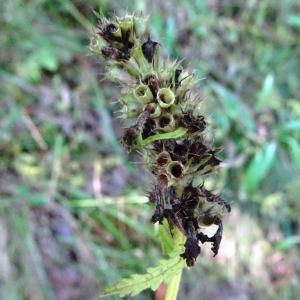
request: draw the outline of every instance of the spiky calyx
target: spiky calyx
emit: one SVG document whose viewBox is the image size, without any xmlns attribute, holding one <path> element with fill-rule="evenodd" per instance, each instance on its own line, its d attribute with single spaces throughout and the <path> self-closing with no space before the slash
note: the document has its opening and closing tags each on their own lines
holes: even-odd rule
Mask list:
<svg viewBox="0 0 300 300">
<path fill-rule="evenodd" d="M 206 142 L 203 133 L 207 124 L 204 117 L 196 109 L 198 97 L 188 92 L 196 86 L 197 81 L 194 75 L 182 69 L 179 62 L 170 62 L 159 55 L 160 44 L 152 40 L 146 28 L 147 21 L 143 18 L 132 15 L 108 20 L 104 18 L 100 21 L 97 31 L 91 39 L 90 50 L 104 59 L 107 66 L 107 78 L 122 84 L 122 115 L 124 119 L 131 121 L 132 125 L 124 130 L 122 141 L 127 150 L 138 150 L 143 153 L 145 162 L 155 178 L 155 187 L 149 194 L 150 201 L 156 204 L 156 208 L 151 222 L 161 222 L 166 218 L 171 226 L 177 226 L 186 237 L 185 250 L 181 256 L 185 259 L 188 266 L 193 266 L 201 250 L 198 243 L 213 242 L 212 251 L 217 255 L 222 236 L 222 218 L 225 212 L 230 210 L 230 206 L 219 196 L 212 193 L 204 188 L 203 183 L 199 184 L 197 179 L 201 176 L 215 171 L 221 162 L 216 155 L 216 151 Z M 201 228 L 213 224 L 218 225 L 218 229 L 214 237 L 209 237 L 201 232 Z"/>
</svg>

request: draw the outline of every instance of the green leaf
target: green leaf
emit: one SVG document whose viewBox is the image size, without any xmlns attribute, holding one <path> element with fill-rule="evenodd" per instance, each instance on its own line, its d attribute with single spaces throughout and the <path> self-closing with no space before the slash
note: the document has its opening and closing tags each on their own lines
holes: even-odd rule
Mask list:
<svg viewBox="0 0 300 300">
<path fill-rule="evenodd" d="M 185 237 L 176 226 L 172 229 L 170 229 L 168 222 L 164 218 L 163 224 L 159 226 L 157 237 L 161 244 L 163 254 L 168 256 L 172 254 L 175 251 L 179 253 L 183 252 L 183 245 L 185 241 Z"/>
<path fill-rule="evenodd" d="M 149 268 L 145 274 L 135 274 L 128 278 L 121 280 L 120 282 L 105 290 L 105 294 L 102 296 L 114 295 L 118 295 L 122 297 L 129 295 L 134 296 L 138 294 L 142 291 L 148 288 L 156 290 L 163 281 L 166 285 L 177 275 L 178 275 L 185 266 L 185 261 L 180 257 L 178 252 L 176 251 L 169 259 L 165 260 L 161 260 L 158 266 L 154 268 Z"/>
<path fill-rule="evenodd" d="M 287 143 L 289 153 L 292 161 L 296 168 L 297 167 L 300 171 L 300 145 L 298 141 L 295 138 L 291 137 L 286 137 L 285 140 L 286 145 Z"/>
<path fill-rule="evenodd" d="M 174 131 L 161 134 L 158 134 L 150 136 L 142 141 L 142 147 L 146 146 L 146 145 L 150 144 L 155 141 L 159 140 L 176 139 L 182 137 L 186 134 L 186 129 L 181 127 Z"/>
<path fill-rule="evenodd" d="M 297 236 L 291 236 L 278 243 L 276 246 L 276 250 L 281 251 L 287 250 L 288 249 L 296 245 L 299 245 L 300 243 L 300 235 L 295 235 Z"/>
<path fill-rule="evenodd" d="M 259 151 L 258 151 L 253 159 L 250 163 L 246 171 L 245 178 L 245 187 L 247 192 L 254 192 L 266 176 L 271 168 L 275 160 L 276 149 L 277 147 L 275 142 L 273 142 L 268 144 L 263 148 Z"/>
<path fill-rule="evenodd" d="M 157 234 L 157 238 L 160 242 L 161 244 L 162 252 L 164 255 L 168 255 L 173 251 L 174 245 L 174 240 L 173 240 L 170 232 L 170 228 L 168 223 L 166 219 L 164 219 L 163 224 L 159 226 L 158 232 Z"/>
</svg>

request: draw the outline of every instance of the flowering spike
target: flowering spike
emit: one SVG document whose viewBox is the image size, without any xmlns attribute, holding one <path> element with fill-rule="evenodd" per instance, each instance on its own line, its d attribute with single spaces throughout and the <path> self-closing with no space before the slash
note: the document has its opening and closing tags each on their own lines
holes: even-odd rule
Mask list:
<svg viewBox="0 0 300 300">
<path fill-rule="evenodd" d="M 123 119 L 131 121 L 131 126 L 124 129 L 122 141 L 125 148 L 129 151 L 137 150 L 141 152 L 148 167 L 155 178 L 154 190 L 149 193 L 149 199 L 156 207 L 151 222 L 161 224 L 165 218 L 171 226 L 175 226 L 186 236 L 185 251 L 180 255 L 186 260 L 187 266 L 193 266 L 201 250 L 199 243 L 211 242 L 214 255 L 218 253 L 223 231 L 222 218 L 225 213 L 230 211 L 230 206 L 221 197 L 206 190 L 198 178 L 216 170 L 220 163 L 215 150 L 205 141 L 204 132 L 207 124 L 204 117 L 198 111 L 195 106 L 199 99 L 198 95 L 188 92 L 197 85 L 197 80 L 194 75 L 181 67 L 179 61 L 171 62 L 159 56 L 160 44 L 147 36 L 147 20 L 133 15 L 128 15 L 112 20 L 100 19 L 99 31 L 91 38 L 90 48 L 93 53 L 103 58 L 107 67 L 107 77 L 121 84 L 122 88 L 122 113 Z M 200 229 L 213 224 L 217 225 L 218 229 L 214 237 L 209 237 L 202 233 Z"/>
</svg>

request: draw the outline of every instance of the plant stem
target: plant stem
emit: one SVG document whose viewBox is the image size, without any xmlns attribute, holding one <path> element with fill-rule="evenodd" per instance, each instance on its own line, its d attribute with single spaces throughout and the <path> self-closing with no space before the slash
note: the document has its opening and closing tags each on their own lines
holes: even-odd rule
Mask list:
<svg viewBox="0 0 300 300">
<path fill-rule="evenodd" d="M 181 278 L 182 271 L 181 271 L 173 277 L 167 288 L 166 297 L 165 295 L 165 300 L 176 300 L 179 289 Z"/>
</svg>

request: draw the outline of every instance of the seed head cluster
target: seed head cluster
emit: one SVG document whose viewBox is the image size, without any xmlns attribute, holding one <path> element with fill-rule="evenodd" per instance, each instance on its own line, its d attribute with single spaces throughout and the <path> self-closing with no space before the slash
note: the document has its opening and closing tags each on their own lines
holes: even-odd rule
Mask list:
<svg viewBox="0 0 300 300">
<path fill-rule="evenodd" d="M 193 266 L 200 252 L 200 243 L 211 242 L 214 255 L 218 253 L 223 231 L 222 218 L 225 213 L 230 211 L 230 206 L 219 195 L 215 195 L 204 187 L 204 176 L 216 170 L 220 163 L 217 152 L 205 139 L 204 132 L 207 125 L 204 117 L 197 109 L 199 101 L 199 96 L 191 91 L 197 83 L 195 76 L 182 68 L 179 61 L 172 62 L 161 57 L 159 52 L 161 44 L 152 40 L 147 29 L 147 19 L 133 15 L 127 15 L 121 18 L 116 17 L 111 20 L 101 19 L 96 31 L 91 40 L 90 48 L 92 52 L 103 58 L 107 66 L 106 74 L 109 79 L 122 85 L 121 97 L 122 109 L 122 116 L 129 125 L 123 132 L 122 142 L 127 151 L 138 151 L 143 154 L 144 160 L 148 168 L 155 178 L 154 188 L 149 194 L 149 200 L 156 206 L 151 222 L 161 224 L 165 218 L 172 227 L 176 226 L 186 236 L 185 249 L 181 256 L 185 259 L 188 266 Z M 214 236 L 210 237 L 201 232 L 203 228 L 213 224 L 217 225 L 217 230 Z"/>
</svg>

